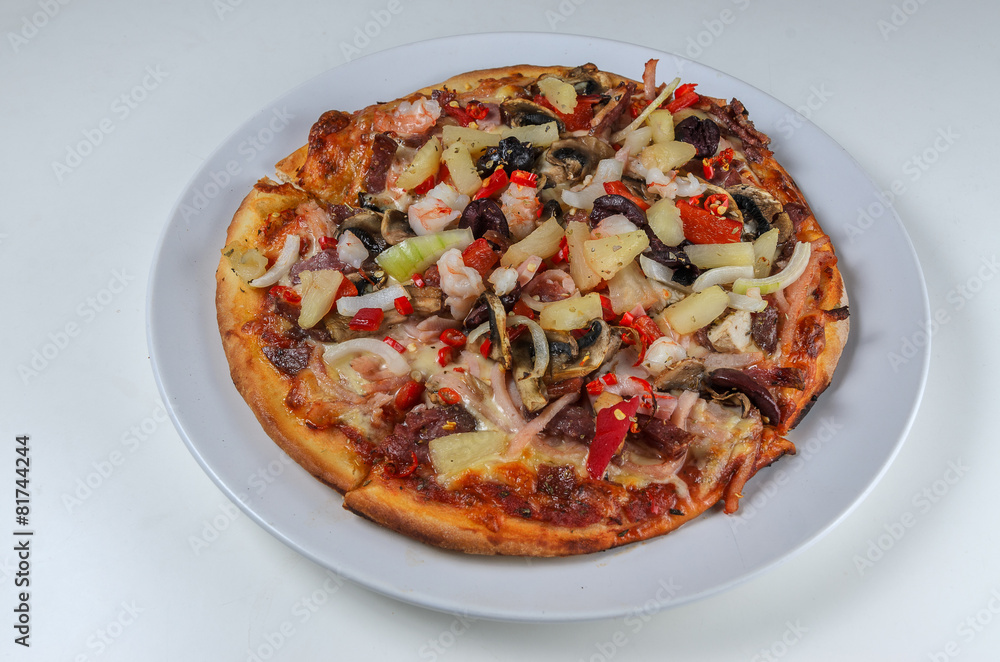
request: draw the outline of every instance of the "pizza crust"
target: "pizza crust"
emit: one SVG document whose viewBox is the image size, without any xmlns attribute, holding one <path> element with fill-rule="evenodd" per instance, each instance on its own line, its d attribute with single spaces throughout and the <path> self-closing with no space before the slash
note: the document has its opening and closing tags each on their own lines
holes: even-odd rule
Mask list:
<svg viewBox="0 0 1000 662">
<path fill-rule="evenodd" d="M 266 291 L 250 287 L 239 278 L 230 266 L 227 258 L 223 256 L 216 273 L 216 306 L 220 334 L 234 384 L 268 435 L 295 461 L 317 478 L 343 493 L 362 481 L 368 468 L 351 446 L 350 440 L 337 428 L 312 429 L 285 404 L 291 381 L 276 369 L 264 355 L 257 340 L 245 330 L 244 325 L 256 316 L 266 296 Z M 292 207 L 308 200 L 308 195 L 287 185 L 281 187 L 263 179 L 243 201 L 228 229 L 226 243 L 247 241 L 256 234 L 270 213 Z"/>
</svg>

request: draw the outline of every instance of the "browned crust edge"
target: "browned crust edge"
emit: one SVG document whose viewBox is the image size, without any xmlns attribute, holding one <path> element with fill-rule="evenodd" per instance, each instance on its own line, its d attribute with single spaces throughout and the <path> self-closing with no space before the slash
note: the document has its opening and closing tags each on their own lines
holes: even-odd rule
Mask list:
<svg viewBox="0 0 1000 662">
<path fill-rule="evenodd" d="M 265 291 L 250 288 L 237 276 L 223 255 L 216 273 L 216 306 L 220 335 L 234 384 L 268 435 L 294 460 L 318 479 L 342 492 L 354 487 L 364 478 L 366 471 L 344 434 L 334 428 L 319 430 L 309 428 L 284 405 L 290 382 L 275 369 L 263 354 L 255 339 L 242 330 L 243 325 L 254 317 L 265 295 Z M 293 206 L 306 200 L 307 196 L 286 186 L 281 193 L 265 191 L 259 184 L 242 202 L 227 232 L 226 244 L 236 241 L 245 241 L 254 235 L 268 213 Z"/>
</svg>

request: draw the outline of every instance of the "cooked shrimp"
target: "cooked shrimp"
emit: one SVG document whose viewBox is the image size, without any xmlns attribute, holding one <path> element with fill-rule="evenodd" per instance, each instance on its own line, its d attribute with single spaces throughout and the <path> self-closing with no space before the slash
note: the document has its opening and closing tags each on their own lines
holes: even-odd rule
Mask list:
<svg viewBox="0 0 1000 662">
<path fill-rule="evenodd" d="M 683 347 L 668 336 L 657 338 L 647 349 L 642 364 L 653 376 L 657 375 L 674 363 L 688 357 L 687 353 Z"/>
<path fill-rule="evenodd" d="M 340 260 L 356 269 L 360 269 L 362 264 L 369 256 L 369 252 L 359 238 L 352 232 L 348 230 L 342 233 L 337 245 L 337 253 Z"/>
<path fill-rule="evenodd" d="M 412 102 L 406 101 L 401 102 L 391 115 L 380 115 L 375 122 L 375 130 L 380 131 L 393 131 L 404 136 L 416 136 L 424 133 L 434 126 L 441 113 L 440 105 L 436 100 L 420 97 Z"/>
<path fill-rule="evenodd" d="M 453 317 L 457 319 L 464 319 L 469 312 L 476 299 L 485 291 L 485 286 L 479 272 L 475 269 L 466 266 L 460 250 L 453 248 L 445 252 L 437 263 L 440 275 L 440 288 L 447 296 L 445 302 L 451 309 Z"/>
<path fill-rule="evenodd" d="M 536 228 L 540 205 L 536 195 L 536 189 L 531 186 L 523 186 L 512 182 L 500 197 L 501 208 L 507 220 L 511 234 L 518 240 L 523 239 Z"/>
<path fill-rule="evenodd" d="M 414 232 L 419 235 L 431 234 L 442 230 L 461 215 L 462 211 L 468 204 L 470 199 L 467 195 L 461 194 L 454 187 L 442 182 L 429 191 L 424 198 L 410 205 L 408 212 L 409 223 Z"/>
</svg>

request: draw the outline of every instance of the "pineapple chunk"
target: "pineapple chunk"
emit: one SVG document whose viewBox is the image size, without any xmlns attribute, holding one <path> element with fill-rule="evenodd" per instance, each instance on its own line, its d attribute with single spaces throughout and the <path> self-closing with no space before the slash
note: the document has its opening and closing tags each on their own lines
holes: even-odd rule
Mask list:
<svg viewBox="0 0 1000 662">
<path fill-rule="evenodd" d="M 642 229 L 602 238 L 584 241 L 584 252 L 585 258 L 592 270 L 606 280 L 610 279 L 623 268 L 634 261 L 639 254 L 649 246 L 649 238 Z"/>
<path fill-rule="evenodd" d="M 582 297 L 575 297 L 554 302 L 547 305 L 542 309 L 539 318 L 539 324 L 543 329 L 567 331 L 585 327 L 594 319 L 602 318 L 603 312 L 600 295 L 596 293 L 590 293 Z"/>
<path fill-rule="evenodd" d="M 668 142 L 655 143 L 645 148 L 639 155 L 640 162 L 647 168 L 658 168 L 665 173 L 681 166 L 696 156 L 697 150 L 693 145 L 685 142 L 672 141 Z"/>
<path fill-rule="evenodd" d="M 435 136 L 418 150 L 412 162 L 397 179 L 395 185 L 400 188 L 410 190 L 417 187 L 430 177 L 435 176 L 439 170 L 442 150 L 440 140 Z"/>
<path fill-rule="evenodd" d="M 463 143 L 456 143 L 446 149 L 442 158 L 455 185 L 459 192 L 465 195 L 472 196 L 482 187 L 482 181 L 473 162 L 469 151 Z"/>
</svg>

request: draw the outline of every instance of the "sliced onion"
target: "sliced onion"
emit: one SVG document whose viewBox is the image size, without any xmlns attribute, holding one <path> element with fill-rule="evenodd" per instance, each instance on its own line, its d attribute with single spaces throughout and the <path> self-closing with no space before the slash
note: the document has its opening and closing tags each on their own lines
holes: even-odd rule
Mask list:
<svg viewBox="0 0 1000 662">
<path fill-rule="evenodd" d="M 565 395 L 550 404 L 540 412 L 538 416 L 530 421 L 520 429 L 510 441 L 504 456 L 505 459 L 515 459 L 520 456 L 524 449 L 533 438 L 539 435 L 552 419 L 566 406 L 579 397 L 579 392 L 573 392 Z"/>
<path fill-rule="evenodd" d="M 534 353 L 534 360 L 533 373 L 537 375 L 543 375 L 548 368 L 549 360 L 549 347 L 547 338 L 545 332 L 537 322 L 525 316 L 519 315 L 509 315 L 506 322 L 508 329 L 512 326 L 523 325 L 527 327 L 532 337 Z"/>
<path fill-rule="evenodd" d="M 733 291 L 739 294 L 745 294 L 750 287 L 758 287 L 761 294 L 769 294 L 781 290 L 796 281 L 805 271 L 811 257 L 811 245 L 807 242 L 797 242 L 795 246 L 791 257 L 787 265 L 779 273 L 763 278 L 740 278 L 734 282 Z"/>
<path fill-rule="evenodd" d="M 472 345 L 482 335 L 490 331 L 490 322 L 484 322 L 468 333 L 466 341 L 467 345 Z"/>
<path fill-rule="evenodd" d="M 729 292 L 728 295 L 730 300 L 729 307 L 739 310 L 743 310 L 753 312 L 760 312 L 767 307 L 768 302 L 758 297 L 754 297 L 746 295 Z"/>
<path fill-rule="evenodd" d="M 698 393 L 694 391 L 684 390 L 679 397 L 676 408 L 671 417 L 671 423 L 672 423 L 683 430 L 687 431 L 687 420 L 692 409 L 699 399 Z"/>
<path fill-rule="evenodd" d="M 579 191 L 565 190 L 561 194 L 563 203 L 581 209 L 590 209 L 597 198 L 607 194 L 603 183 L 621 179 L 624 169 L 623 163 L 615 158 L 600 160 L 591 183 Z"/>
<path fill-rule="evenodd" d="M 409 297 L 405 289 L 400 285 L 393 285 L 361 296 L 349 297 L 342 297 L 336 301 L 338 314 L 346 316 L 353 316 L 360 310 L 364 308 L 379 308 L 385 311 L 393 309 L 395 300 L 400 297 Z"/>
<path fill-rule="evenodd" d="M 301 240 L 299 236 L 295 234 L 289 234 L 286 238 L 283 248 L 278 258 L 269 270 L 259 277 L 249 282 L 249 285 L 259 288 L 268 287 L 276 283 L 289 272 L 290 268 L 294 264 L 298 257 Z"/>
<path fill-rule="evenodd" d="M 725 266 L 707 270 L 697 277 L 692 286 L 693 292 L 699 292 L 713 286 L 732 283 L 738 279 L 743 278 L 753 278 L 753 266 Z"/>
<path fill-rule="evenodd" d="M 387 369 L 397 375 L 404 375 L 410 373 L 410 366 L 405 358 L 385 342 L 372 338 L 357 338 L 338 343 L 325 345 L 323 360 L 328 365 L 333 365 L 346 356 L 365 353 L 374 354 L 382 358 Z"/>
<path fill-rule="evenodd" d="M 594 227 L 591 233 L 591 238 L 598 238 L 621 234 L 638 230 L 639 228 L 626 217 L 621 214 L 614 214 L 603 219 Z"/>
</svg>

